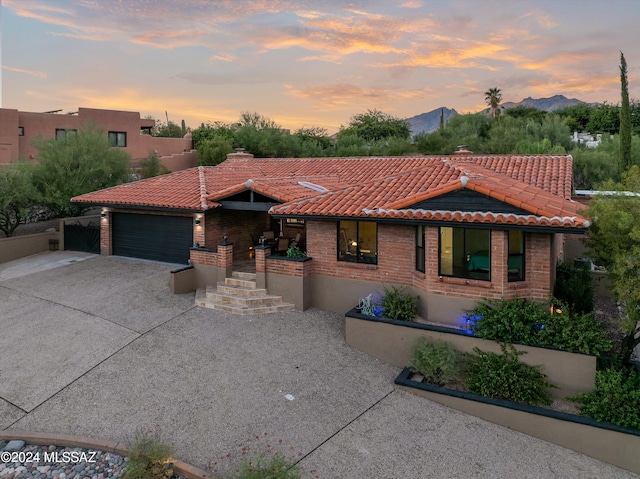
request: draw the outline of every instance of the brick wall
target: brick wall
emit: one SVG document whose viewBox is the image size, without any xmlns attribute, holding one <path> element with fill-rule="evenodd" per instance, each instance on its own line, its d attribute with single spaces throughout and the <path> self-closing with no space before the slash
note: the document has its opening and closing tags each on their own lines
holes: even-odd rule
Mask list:
<svg viewBox="0 0 640 479">
<path fill-rule="evenodd" d="M 552 235 L 527 233 L 525 282 L 508 282 L 507 260 L 508 256 L 508 233 L 504 231 L 491 231 L 491 281 L 464 278 L 442 277 L 438 276 L 438 251 L 439 229 L 435 227 L 425 227 L 425 241 L 426 273 L 415 271 L 415 226 L 378 224 L 378 265 L 350 263 L 337 261 L 337 227 L 335 222 L 325 221 L 307 221 L 307 252 L 313 259 L 312 273 L 316 275 L 329 276 L 399 285 L 412 286 L 424 292 L 473 299 L 490 298 L 494 299 L 520 297 L 536 300 L 547 300 L 551 289 L 552 273 L 555 269 L 555 249 L 552 244 Z"/>
<path fill-rule="evenodd" d="M 111 236 L 112 238 L 112 229 L 111 212 L 107 212 L 105 217 L 100 219 L 100 251 L 101 255 L 111 255 L 112 253 Z"/>
<path fill-rule="evenodd" d="M 190 249 L 190 259 L 192 264 L 198 264 L 210 266 L 219 266 L 219 262 L 218 255 L 217 251 L 201 249 Z"/>
<path fill-rule="evenodd" d="M 310 276 L 313 269 L 313 259 L 305 261 L 298 261 L 289 259 L 285 259 L 281 257 L 268 257 L 266 261 L 266 272 L 271 273 L 289 276 L 301 277 Z"/>
</svg>

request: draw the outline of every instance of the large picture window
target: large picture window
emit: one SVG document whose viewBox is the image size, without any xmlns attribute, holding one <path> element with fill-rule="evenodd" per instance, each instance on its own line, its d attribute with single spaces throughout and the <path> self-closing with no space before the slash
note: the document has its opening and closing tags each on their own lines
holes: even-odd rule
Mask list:
<svg viewBox="0 0 640 479">
<path fill-rule="evenodd" d="M 508 239 L 509 245 L 508 268 L 508 282 L 525 281 L 525 233 L 521 231 L 509 231 L 509 235 Z"/>
<path fill-rule="evenodd" d="M 342 261 L 373 264 L 377 264 L 377 224 L 373 222 L 347 221 L 338 221 L 338 261 Z"/>
<path fill-rule="evenodd" d="M 491 231 L 483 229 L 473 229 L 450 227 L 440 227 L 439 244 L 439 275 L 485 280 L 489 281 L 491 277 L 490 273 L 491 267 Z"/>
<path fill-rule="evenodd" d="M 56 140 L 62 141 L 67 139 L 69 136 L 73 135 L 77 135 L 77 130 L 75 129 L 63 129 L 57 128 L 55 131 L 55 136 Z"/>
</svg>

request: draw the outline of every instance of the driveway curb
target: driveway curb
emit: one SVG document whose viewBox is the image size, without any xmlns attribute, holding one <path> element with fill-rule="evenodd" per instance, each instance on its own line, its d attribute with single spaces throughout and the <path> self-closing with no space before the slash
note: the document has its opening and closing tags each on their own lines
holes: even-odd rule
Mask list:
<svg viewBox="0 0 640 479">
<path fill-rule="evenodd" d="M 0 431 L 0 440 L 21 440 L 28 444 L 39 445 L 51 445 L 71 447 L 79 447 L 89 449 L 94 449 L 118 454 L 124 456 L 128 456 L 128 448 L 120 442 L 107 441 L 79 436 L 63 434 L 43 433 L 24 431 Z M 200 469 L 176 459 L 173 461 L 175 473 L 182 475 L 188 479 L 212 479 L 211 475 Z"/>
</svg>

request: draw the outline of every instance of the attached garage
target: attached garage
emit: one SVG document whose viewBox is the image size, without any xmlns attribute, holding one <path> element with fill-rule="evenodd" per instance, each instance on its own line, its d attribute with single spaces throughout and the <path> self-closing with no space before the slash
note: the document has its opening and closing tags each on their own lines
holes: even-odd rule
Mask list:
<svg viewBox="0 0 640 479">
<path fill-rule="evenodd" d="M 193 217 L 187 216 L 152 215 L 115 212 L 112 215 L 112 254 L 116 255 L 182 264 L 188 264 L 190 249 L 193 243 Z"/>
</svg>

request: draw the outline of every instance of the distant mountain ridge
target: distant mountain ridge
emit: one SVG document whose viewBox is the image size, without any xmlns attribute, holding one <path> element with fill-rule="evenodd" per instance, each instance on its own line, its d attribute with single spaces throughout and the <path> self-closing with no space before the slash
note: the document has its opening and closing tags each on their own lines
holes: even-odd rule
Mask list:
<svg viewBox="0 0 640 479">
<path fill-rule="evenodd" d="M 563 95 L 555 95 L 551 97 L 536 99 L 528 97 L 518 102 L 505 102 L 499 106 L 503 110 L 519 106 L 523 106 L 530 107 L 545 111 L 550 112 L 574 105 L 586 103 L 582 101 L 574 98 L 568 98 Z M 440 107 L 429 112 L 423 113 L 407 119 L 413 135 L 415 135 L 423 132 L 430 133 L 438 129 L 440 124 L 441 109 L 444 111 L 444 119 L 445 123 L 453 116 L 458 115 L 457 110 L 444 107 Z M 488 108 L 481 111 L 488 112 Z"/>
<path fill-rule="evenodd" d="M 413 136 L 423 132 L 430 133 L 438 129 L 440 125 L 440 118 L 442 113 L 445 124 L 449 119 L 449 118 L 458 114 L 456 110 L 444 107 L 440 107 L 429 112 L 423 113 L 407 119 L 405 120 L 409 123 Z"/>
<path fill-rule="evenodd" d="M 517 103 L 511 102 L 506 102 L 500 105 L 503 109 L 507 109 L 519 106 L 531 107 L 548 112 L 550 112 L 567 107 L 584 103 L 583 101 L 573 98 L 569 99 L 563 95 L 555 95 L 548 98 L 533 99 L 535 98 L 528 97 Z"/>
</svg>

